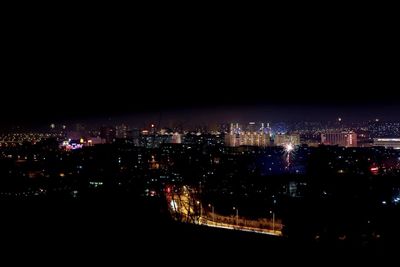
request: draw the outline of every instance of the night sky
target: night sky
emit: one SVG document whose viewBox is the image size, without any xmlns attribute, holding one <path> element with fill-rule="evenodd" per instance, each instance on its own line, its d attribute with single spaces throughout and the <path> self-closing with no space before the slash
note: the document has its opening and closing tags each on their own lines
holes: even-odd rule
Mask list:
<svg viewBox="0 0 400 267">
<path fill-rule="evenodd" d="M 245 23 L 232 24 L 221 21 L 188 23 L 179 20 L 169 23 L 149 20 L 127 20 L 100 22 L 95 20 L 72 18 L 54 19 L 29 22 L 16 20 L 9 22 L 2 51 L 3 76 L 1 89 L 0 128 L 18 124 L 40 124 L 52 121 L 63 121 L 93 118 L 131 116 L 139 119 L 144 114 L 164 114 L 171 117 L 192 114 L 201 121 L 207 121 L 207 117 L 229 119 L 267 116 L 272 119 L 328 119 L 336 115 L 345 114 L 353 119 L 380 116 L 392 120 L 400 117 L 398 70 L 394 63 L 398 62 L 398 42 L 389 28 L 378 24 L 349 23 L 334 21 L 322 25 L 317 21 L 305 23 Z"/>
</svg>

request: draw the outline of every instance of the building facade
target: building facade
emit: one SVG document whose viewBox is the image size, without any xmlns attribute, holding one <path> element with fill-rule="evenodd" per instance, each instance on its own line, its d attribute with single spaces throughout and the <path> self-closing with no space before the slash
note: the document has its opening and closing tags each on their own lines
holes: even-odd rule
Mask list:
<svg viewBox="0 0 400 267">
<path fill-rule="evenodd" d="M 381 146 L 387 148 L 400 149 L 400 138 L 374 138 L 373 142 L 373 146 Z"/>
<path fill-rule="evenodd" d="M 350 131 L 348 132 L 336 132 L 322 133 L 321 136 L 321 143 L 327 145 L 336 145 L 346 147 L 357 147 L 357 134 L 354 132 Z"/>
</svg>

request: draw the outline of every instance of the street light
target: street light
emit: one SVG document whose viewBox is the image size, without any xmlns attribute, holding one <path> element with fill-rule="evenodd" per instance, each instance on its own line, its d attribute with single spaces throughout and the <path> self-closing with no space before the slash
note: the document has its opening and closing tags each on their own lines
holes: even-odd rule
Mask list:
<svg viewBox="0 0 400 267">
<path fill-rule="evenodd" d="M 236 224 L 238 227 L 238 220 L 239 212 L 237 208 L 235 207 L 233 207 L 233 210 L 236 210 Z"/>
<path fill-rule="evenodd" d="M 214 206 L 210 204 L 207 204 L 209 205 L 207 206 L 212 208 L 212 214 L 213 222 L 215 222 L 215 217 Z"/>
<path fill-rule="evenodd" d="M 275 231 L 275 214 L 271 209 L 270 214 L 272 214 L 272 229 L 274 233 Z"/>
<path fill-rule="evenodd" d="M 198 204 L 200 209 L 199 224 L 201 224 L 202 212 L 202 206 L 200 202 L 200 201 L 195 202 L 197 203 L 197 206 Z"/>
</svg>

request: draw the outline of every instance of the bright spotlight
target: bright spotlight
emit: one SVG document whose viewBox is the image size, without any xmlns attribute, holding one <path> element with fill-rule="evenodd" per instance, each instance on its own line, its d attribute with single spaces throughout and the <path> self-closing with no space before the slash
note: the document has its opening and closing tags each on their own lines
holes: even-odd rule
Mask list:
<svg viewBox="0 0 400 267">
<path fill-rule="evenodd" d="M 290 152 L 294 150 L 294 149 L 293 145 L 289 143 L 290 144 L 286 144 L 285 147 L 285 151 L 289 153 Z"/>
</svg>

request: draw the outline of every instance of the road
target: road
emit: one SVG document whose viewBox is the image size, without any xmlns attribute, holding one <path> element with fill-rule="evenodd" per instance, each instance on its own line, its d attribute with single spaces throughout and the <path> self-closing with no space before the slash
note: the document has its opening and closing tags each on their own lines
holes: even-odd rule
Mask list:
<svg viewBox="0 0 400 267">
<path fill-rule="evenodd" d="M 215 222 L 205 217 L 200 217 L 199 220 L 199 224 L 201 225 L 205 225 L 210 227 L 221 228 L 226 229 L 243 231 L 256 233 L 263 234 L 278 236 L 282 236 L 282 232 L 279 230 L 273 230 L 269 229 L 252 227 L 248 226 L 238 226 L 234 224 Z"/>
<path fill-rule="evenodd" d="M 238 220 L 241 222 L 238 226 L 237 222 L 234 218 L 227 216 L 223 216 L 214 212 L 210 213 L 202 204 L 199 200 L 195 199 L 194 194 L 192 194 L 190 188 L 184 185 L 181 189 L 175 191 L 171 189 L 167 196 L 167 201 L 168 201 L 171 214 L 175 215 L 175 218 L 184 222 L 203 225 L 211 227 L 250 232 L 269 235 L 282 236 L 282 226 L 280 222 L 276 222 L 273 230 L 266 227 L 258 227 L 250 226 L 258 223 L 258 221 L 246 220 L 242 217 Z"/>
</svg>

